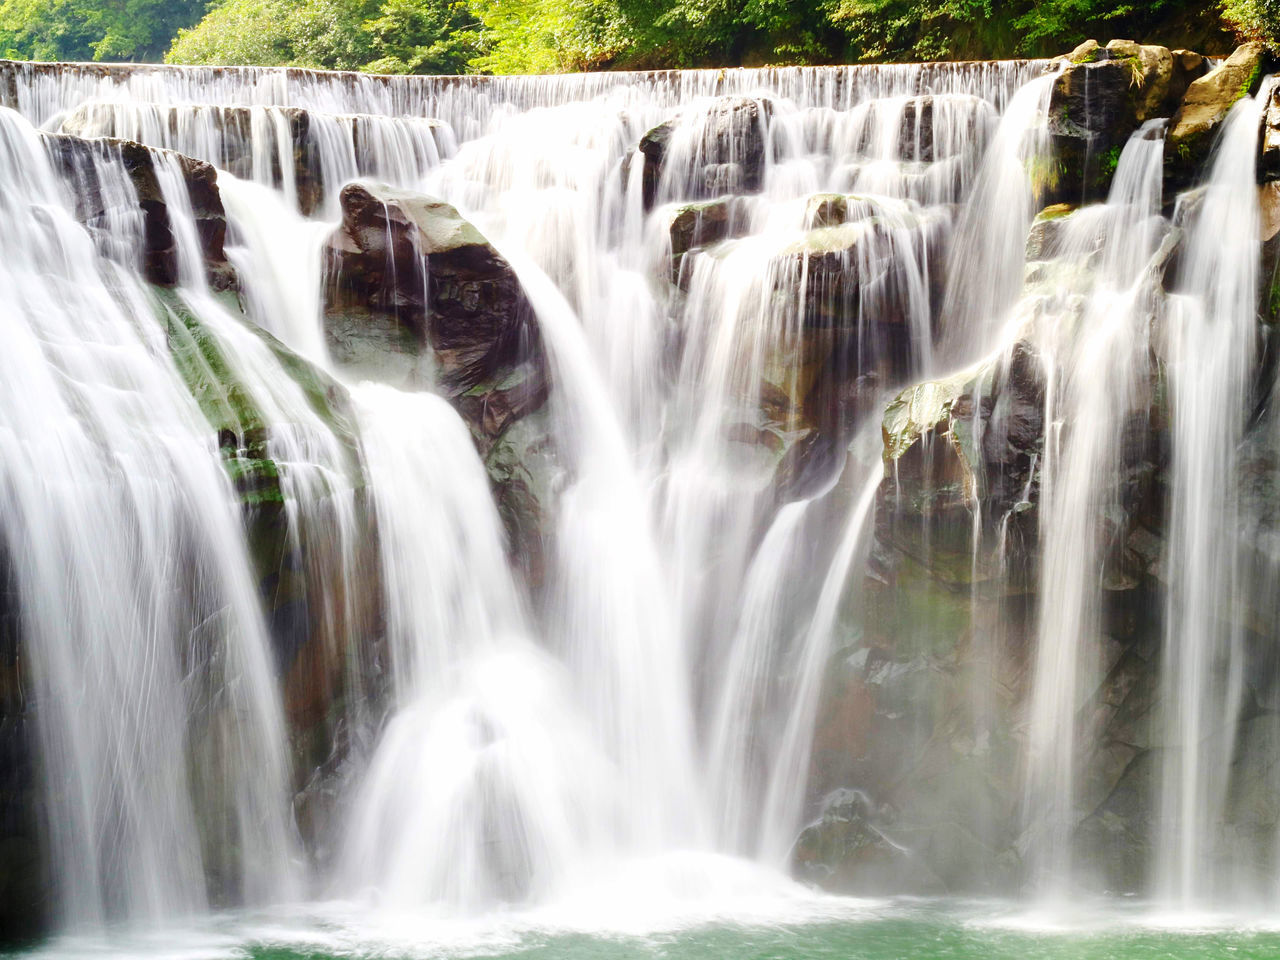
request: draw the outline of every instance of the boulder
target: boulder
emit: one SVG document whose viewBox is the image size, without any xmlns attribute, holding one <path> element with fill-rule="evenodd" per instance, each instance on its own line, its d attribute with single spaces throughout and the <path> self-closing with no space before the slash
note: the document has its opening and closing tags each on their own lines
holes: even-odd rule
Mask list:
<svg viewBox="0 0 1280 960">
<path fill-rule="evenodd" d="M 341 193 L 343 221 L 330 237 L 325 253 L 328 275 L 326 330 L 335 361 L 348 366 L 361 358 L 353 346 L 364 334 L 344 311 L 355 308 L 371 321 L 367 329 L 376 346 L 408 357 L 413 378 L 428 369 L 478 434 L 492 440 L 512 420 L 542 405 L 547 383 L 533 312 L 510 265 L 483 236 L 450 205 L 427 196 L 365 182 L 348 184 Z M 363 370 L 379 379 L 389 379 L 382 372 Z M 428 350 L 430 364 L 420 362 Z"/>
<path fill-rule="evenodd" d="M 1180 106 L 1171 121 L 1165 147 L 1165 193 L 1183 190 L 1192 185 L 1207 159 L 1212 145 L 1214 133 L 1237 101 L 1256 92 L 1264 74 L 1265 46 L 1258 41 L 1239 46 L 1226 61 L 1189 85 Z"/>
<path fill-rule="evenodd" d="M 1052 152 L 1051 164 L 1036 177 L 1038 190 L 1044 204 L 1088 202 L 1105 198 L 1121 152 L 1130 135 L 1146 120 L 1170 114 L 1189 78 L 1168 48 L 1115 39 L 1104 48 L 1090 40 L 1061 60 L 1050 100 L 1048 127 Z"/>
<path fill-rule="evenodd" d="M 772 100 L 733 96 L 719 98 L 709 105 L 667 121 L 650 130 L 641 138 L 638 149 L 643 158 L 643 195 L 646 209 L 661 201 L 707 199 L 729 193 L 756 193 L 763 187 L 768 120 L 773 110 Z"/>
<path fill-rule="evenodd" d="M 119 230 L 113 231 L 112 223 L 131 211 L 118 209 L 121 196 L 119 184 L 109 181 L 114 174 L 124 177 L 133 193 L 126 202 L 142 214 L 141 240 L 143 271 L 150 282 L 171 287 L 178 282 L 177 251 L 170 220 L 170 213 L 157 176 L 157 159 L 163 156 L 175 161 L 187 190 L 209 280 L 214 289 L 227 289 L 235 285 L 235 274 L 225 255 L 226 217 L 218 187 L 216 170 L 212 165 L 169 151 L 158 151 L 132 141 L 104 139 L 87 140 L 67 135 L 54 134 L 43 137 L 52 163 L 73 197 L 76 216 L 103 243 L 119 242 Z"/>
<path fill-rule="evenodd" d="M 551 524 L 547 515 L 558 464 L 547 424 L 533 416 L 544 408 L 550 378 L 534 314 L 511 264 L 454 207 L 431 197 L 366 182 L 347 184 L 340 196 L 344 218 L 326 246 L 325 332 L 332 359 L 349 374 L 410 389 L 433 389 L 442 392 L 468 424 L 488 470 L 514 562 L 521 565 L 532 587 L 540 585 Z"/>
<path fill-rule="evenodd" d="M 1064 203 L 1050 206 L 1041 211 L 1034 220 L 1028 235 L 1026 247 L 1026 258 L 1028 262 L 1047 261 L 1058 255 L 1060 251 L 1064 224 L 1077 207 Z"/>
<path fill-rule="evenodd" d="M 669 217 L 669 231 L 672 257 L 678 258 L 693 248 L 712 244 L 722 240 L 743 235 L 748 226 L 747 217 L 748 211 L 742 197 L 726 196 L 711 200 L 684 204 L 672 208 Z"/>
</svg>

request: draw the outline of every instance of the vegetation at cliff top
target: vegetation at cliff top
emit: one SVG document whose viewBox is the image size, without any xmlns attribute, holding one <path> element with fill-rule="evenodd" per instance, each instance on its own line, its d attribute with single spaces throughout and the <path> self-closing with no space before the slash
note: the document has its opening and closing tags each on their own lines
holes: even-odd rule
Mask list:
<svg viewBox="0 0 1280 960">
<path fill-rule="evenodd" d="M 8 57 L 42 59 L 155 60 L 183 63 L 291 65 L 397 73 L 538 72 L 591 69 L 921 60 L 1052 55 L 1068 50 L 1088 35 L 1101 40 L 1121 36 L 1221 53 L 1238 36 L 1280 43 L 1280 0 L 1101 0 L 211 0 L 0 0 L 0 53 Z"/>
</svg>

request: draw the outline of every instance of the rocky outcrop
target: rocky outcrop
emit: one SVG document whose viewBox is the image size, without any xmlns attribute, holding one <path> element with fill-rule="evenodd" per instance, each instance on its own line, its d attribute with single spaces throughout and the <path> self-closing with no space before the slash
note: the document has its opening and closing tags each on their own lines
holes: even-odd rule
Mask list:
<svg viewBox="0 0 1280 960">
<path fill-rule="evenodd" d="M 39 813 L 44 803 L 36 762 L 38 748 L 34 699 L 30 694 L 32 680 L 22 643 L 18 587 L 13 577 L 8 549 L 0 542 L 0 940 L 20 941 L 43 934 L 51 913 L 49 877 Z"/>
<path fill-rule="evenodd" d="M 646 208 L 661 200 L 696 200 L 724 195 L 758 192 L 763 186 L 767 124 L 773 108 L 770 100 L 736 96 L 721 98 L 692 115 L 675 118 L 655 127 L 641 138 L 638 149 L 643 158 L 643 195 Z"/>
<path fill-rule="evenodd" d="M 210 164 L 168 151 L 158 151 L 134 142 L 104 139 L 86 140 L 66 135 L 45 135 L 45 142 L 50 158 L 73 199 L 77 216 L 103 244 L 120 243 L 119 223 L 138 212 L 141 216 L 140 242 L 143 268 L 148 281 L 172 287 L 180 278 L 170 211 L 157 174 L 157 164 L 162 160 L 173 163 L 187 191 L 209 281 L 218 290 L 234 286 L 234 273 L 225 256 L 226 216 L 218 188 L 216 170 Z"/>
<path fill-rule="evenodd" d="M 536 582 L 540 582 L 548 519 L 537 493 L 548 486 L 549 442 L 544 428 L 534 437 L 528 425 L 515 429 L 545 405 L 550 380 L 533 311 L 512 268 L 478 230 L 449 205 L 431 197 L 363 182 L 348 185 L 342 192 L 343 221 L 330 238 L 325 254 L 327 262 L 325 328 L 333 361 L 353 375 L 411 388 L 441 390 L 470 426 L 482 456 L 486 456 L 514 555 Z M 532 451 L 538 455 L 522 460 L 521 451 Z"/>
<path fill-rule="evenodd" d="M 1040 198 L 1045 205 L 1064 202 L 1076 204 L 1105 198 L 1123 148 L 1130 135 L 1149 119 L 1170 116 L 1194 79 L 1204 70 L 1204 60 L 1186 51 L 1173 52 L 1163 47 L 1113 39 L 1105 48 L 1090 39 L 1061 61 L 1050 99 L 1048 129 L 1052 156 L 1047 169 L 1036 171 Z"/>
<path fill-rule="evenodd" d="M 1179 108 L 1172 118 L 1166 142 L 1165 169 L 1165 195 L 1170 195 L 1191 185 L 1208 158 L 1214 133 L 1237 101 L 1256 92 L 1263 78 L 1266 52 L 1261 42 L 1243 44 L 1225 61 L 1213 70 L 1193 82 L 1188 88 Z"/>
<path fill-rule="evenodd" d="M 1260 183 L 1280 181 L 1280 82 L 1272 86 L 1264 113 L 1259 157 L 1258 178 Z"/>
<path fill-rule="evenodd" d="M 668 229 L 673 263 L 673 277 L 677 277 L 685 254 L 692 250 L 745 234 L 749 228 L 749 208 L 747 198 L 728 196 L 706 201 L 689 203 L 673 207 L 670 212 Z"/>
</svg>

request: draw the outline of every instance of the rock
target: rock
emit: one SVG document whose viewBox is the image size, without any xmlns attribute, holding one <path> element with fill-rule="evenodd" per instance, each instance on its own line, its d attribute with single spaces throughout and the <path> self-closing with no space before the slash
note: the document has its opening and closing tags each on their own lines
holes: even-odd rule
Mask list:
<svg viewBox="0 0 1280 960">
<path fill-rule="evenodd" d="M 450 205 L 426 196 L 368 183 L 352 183 L 342 190 L 343 223 L 331 236 L 326 250 L 328 299 L 326 331 L 337 362 L 348 363 L 356 356 L 352 344 L 367 333 L 376 346 L 409 358 L 408 367 L 416 377 L 422 375 L 421 353 L 429 347 L 431 364 L 440 385 L 479 434 L 492 440 L 509 420 L 539 407 L 545 398 L 546 378 L 534 316 L 514 271 L 485 238 Z M 361 331 L 343 311 L 353 307 L 378 317 Z"/>
<path fill-rule="evenodd" d="M 1092 41 L 1074 50 L 1055 80 L 1050 100 L 1048 128 L 1052 152 L 1049 169 L 1036 171 L 1036 185 L 1043 204 L 1082 203 L 1105 198 L 1123 148 L 1130 135 L 1146 120 L 1167 114 L 1175 100 L 1175 60 L 1167 48 L 1114 39 L 1105 49 Z"/>
<path fill-rule="evenodd" d="M 734 96 L 719 98 L 709 106 L 667 121 L 652 129 L 641 138 L 638 149 L 644 159 L 643 194 L 646 209 L 660 201 L 705 199 L 729 193 L 755 193 L 763 187 L 767 124 L 773 108 L 771 100 Z"/>
<path fill-rule="evenodd" d="M 67 135 L 51 134 L 43 136 L 51 161 L 74 198 L 76 215 L 102 243 L 119 242 L 119 233 L 111 233 L 111 220 L 129 212 L 118 209 L 121 195 L 117 184 L 110 181 L 111 172 L 117 170 L 126 178 L 134 193 L 127 203 L 136 203 L 142 215 L 142 252 L 144 272 L 151 282 L 170 287 L 178 282 L 177 252 L 168 207 L 157 178 L 156 163 L 161 156 L 174 161 L 186 186 L 209 280 L 214 289 L 226 290 L 235 285 L 234 272 L 225 256 L 226 217 L 218 187 L 216 170 L 210 164 L 168 151 L 157 151 L 136 142 L 106 139 L 86 140 Z"/>
<path fill-rule="evenodd" d="M 39 748 L 35 699 L 30 694 L 31 676 L 22 643 L 20 598 L 7 549 L 0 543 L 0 943 L 22 942 L 46 933 L 52 918 L 49 870 L 41 833 L 40 813 L 46 802 L 37 766 Z"/>
<path fill-rule="evenodd" d="M 326 251 L 325 331 L 332 358 L 349 374 L 413 389 L 431 388 L 442 392 L 469 426 L 486 465 L 505 527 L 512 560 L 523 568 L 530 587 L 539 588 L 552 526 L 548 514 L 558 461 L 545 421 L 530 419 L 546 405 L 550 379 L 533 311 L 512 268 L 478 230 L 449 205 L 431 197 L 365 182 L 348 184 L 340 194 L 344 222 L 331 234 Z"/>
<path fill-rule="evenodd" d="M 1214 132 L 1238 100 L 1256 92 L 1262 79 L 1265 48 L 1261 42 L 1251 42 L 1238 47 L 1225 62 L 1190 84 L 1179 108 L 1172 118 L 1165 148 L 1165 193 L 1180 191 L 1191 185 L 1206 161 L 1212 144 Z"/>
<path fill-rule="evenodd" d="M 973 565 L 972 512 L 976 503 L 987 524 L 999 525 L 1008 517 L 1009 532 L 1032 550 L 1036 536 L 1034 506 L 1038 499 L 1038 470 L 1042 454 L 1045 377 L 1037 351 L 1027 342 L 1018 342 L 1003 356 L 941 379 L 909 387 L 885 408 L 882 428 L 886 476 L 879 495 L 876 538 L 889 547 L 915 557 L 929 556 L 927 575 L 954 586 L 992 577 L 997 572 Z M 1026 583 L 1013 575 L 1007 587 L 1016 591 Z M 1026 577 L 1031 570 L 1012 568 Z"/>
<path fill-rule="evenodd" d="M 945 893 L 946 887 L 921 858 L 909 848 L 889 837 L 893 812 L 890 808 L 877 809 L 869 796 L 858 790 L 842 789 L 833 792 L 824 802 L 820 820 L 802 830 L 793 850 L 792 868 L 800 878 L 820 883 L 824 888 L 846 894 L 883 894 L 909 893 L 927 895 Z"/>
<path fill-rule="evenodd" d="M 712 244 L 728 238 L 742 236 L 748 227 L 748 207 L 743 197 L 726 196 L 711 200 L 685 204 L 672 208 L 668 228 L 674 265 L 677 272 L 680 260 L 691 249 Z"/>
<path fill-rule="evenodd" d="M 1037 215 L 1029 232 L 1026 247 L 1026 259 L 1030 262 L 1050 260 L 1059 254 L 1061 249 L 1061 236 L 1065 222 L 1076 209 L 1073 205 L 1064 203 L 1047 207 Z"/>
<path fill-rule="evenodd" d="M 950 158 L 965 149 L 981 149 L 981 128 L 985 122 L 994 120 L 994 113 L 987 102 L 978 97 L 965 94 L 926 94 L 902 99 L 894 98 L 872 101 L 870 109 L 874 111 L 892 111 L 896 116 L 897 129 L 895 137 L 894 158 L 907 163 L 929 163 Z M 858 145 L 859 152 L 876 155 L 882 148 L 872 140 L 879 134 L 876 123 L 866 125 L 864 142 Z"/>
<path fill-rule="evenodd" d="M 1274 84 L 1271 89 L 1264 112 L 1258 168 L 1258 178 L 1260 183 L 1267 183 L 1280 180 L 1280 84 Z"/>
</svg>

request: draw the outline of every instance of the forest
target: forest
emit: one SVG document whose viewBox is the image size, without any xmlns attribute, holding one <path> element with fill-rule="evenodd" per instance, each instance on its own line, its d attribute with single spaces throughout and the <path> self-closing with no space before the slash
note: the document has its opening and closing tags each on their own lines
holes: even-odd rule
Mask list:
<svg viewBox="0 0 1280 960">
<path fill-rule="evenodd" d="M 391 73 L 551 73 L 568 71 L 1008 58 L 1060 54 L 1086 36 L 1135 38 L 1222 54 L 1240 39 L 1259 39 L 1280 46 L 1280 0 L 1147 0 L 1127 3 L 1116 0 L 212 0 L 4 0 L 0 5 L 0 52 L 9 59 L 166 62 L 182 64 L 281 65 Z"/>
</svg>

